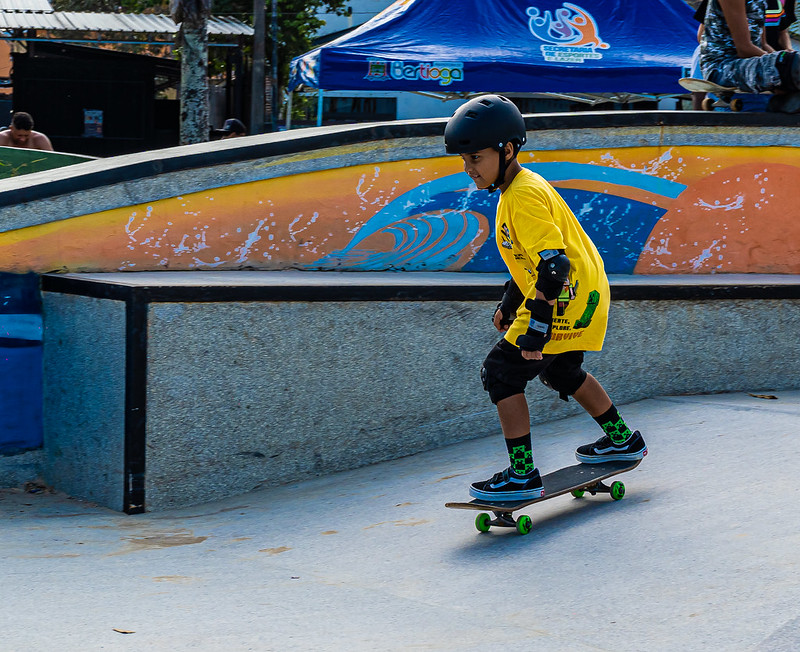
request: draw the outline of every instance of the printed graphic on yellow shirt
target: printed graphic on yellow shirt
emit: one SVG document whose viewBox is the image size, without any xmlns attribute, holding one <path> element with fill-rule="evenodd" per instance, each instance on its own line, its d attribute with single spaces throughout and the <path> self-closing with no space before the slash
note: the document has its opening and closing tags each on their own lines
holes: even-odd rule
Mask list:
<svg viewBox="0 0 800 652">
<path fill-rule="evenodd" d="M 584 313 L 581 316 L 574 324 L 573 328 L 578 329 L 587 328 L 590 324 L 593 316 L 598 306 L 600 298 L 599 292 L 593 290 L 589 295 Z"/>
<path fill-rule="evenodd" d="M 513 243 L 511 239 L 508 227 L 506 224 L 503 224 L 499 231 L 501 236 L 501 246 L 507 249 L 513 249 Z"/>
<path fill-rule="evenodd" d="M 575 300 L 578 285 L 577 281 L 575 285 L 566 285 L 557 299 L 556 306 L 556 315 L 560 317 L 563 316 L 565 311 L 568 306 L 570 301 Z"/>
</svg>

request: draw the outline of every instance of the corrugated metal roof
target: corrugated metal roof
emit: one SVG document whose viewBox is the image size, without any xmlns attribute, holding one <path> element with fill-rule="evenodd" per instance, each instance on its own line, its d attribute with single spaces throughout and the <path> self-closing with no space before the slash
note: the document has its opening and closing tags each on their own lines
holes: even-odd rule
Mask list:
<svg viewBox="0 0 800 652">
<path fill-rule="evenodd" d="M 71 12 L 57 12 L 41 13 L 13 11 L 0 11 L 0 30 L 31 29 L 54 31 L 88 32 L 92 31 L 155 34 L 174 34 L 178 32 L 178 26 L 169 16 L 158 14 L 134 14 Z M 253 28 L 235 18 L 216 16 L 209 18 L 208 33 L 214 35 L 253 35 Z M 5 2 L 14 0 L 0 0 Z"/>
<path fill-rule="evenodd" d="M 0 11 L 37 11 L 52 12 L 53 10 L 49 0 L 0 0 Z"/>
</svg>

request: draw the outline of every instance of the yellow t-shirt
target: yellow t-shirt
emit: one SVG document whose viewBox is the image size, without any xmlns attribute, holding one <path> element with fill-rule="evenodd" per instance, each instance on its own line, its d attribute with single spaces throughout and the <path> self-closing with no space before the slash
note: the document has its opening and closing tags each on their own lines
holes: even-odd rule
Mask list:
<svg viewBox="0 0 800 652">
<path fill-rule="evenodd" d="M 523 167 L 500 197 L 496 217 L 496 234 L 498 249 L 514 281 L 527 300 L 535 298 L 536 269 L 541 259 L 539 253 L 547 250 L 562 249 L 570 260 L 569 287 L 564 290 L 556 302 L 551 340 L 544 347 L 544 353 L 555 354 L 570 351 L 601 351 L 606 331 L 610 298 L 610 291 L 602 259 L 593 243 L 561 196 L 543 177 Z M 517 316 L 504 338 L 516 346 L 516 338 L 527 331 L 531 313 L 522 303 L 517 312 Z"/>
</svg>

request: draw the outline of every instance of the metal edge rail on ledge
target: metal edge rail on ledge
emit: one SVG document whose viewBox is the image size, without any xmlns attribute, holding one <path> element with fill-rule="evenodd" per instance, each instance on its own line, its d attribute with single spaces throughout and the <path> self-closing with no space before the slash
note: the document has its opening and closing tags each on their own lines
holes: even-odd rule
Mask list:
<svg viewBox="0 0 800 652">
<path fill-rule="evenodd" d="M 251 272 L 130 272 L 83 274 L 45 274 L 42 278 L 42 290 L 121 300 L 134 296 L 147 302 L 318 301 L 443 301 L 451 300 L 497 301 L 506 275 L 491 273 L 433 272 L 320 272 L 291 270 Z M 711 275 L 610 275 L 612 300 L 800 299 L 800 276 L 784 275 L 715 274 Z"/>
</svg>

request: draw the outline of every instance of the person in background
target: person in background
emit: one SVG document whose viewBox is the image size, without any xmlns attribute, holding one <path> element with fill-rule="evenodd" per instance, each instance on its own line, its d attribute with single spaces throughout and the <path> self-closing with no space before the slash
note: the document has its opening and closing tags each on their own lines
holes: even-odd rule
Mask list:
<svg viewBox="0 0 800 652">
<path fill-rule="evenodd" d="M 795 0 L 768 0 L 765 18 L 765 36 L 767 45 L 775 51 L 793 51 L 790 35 L 788 29 L 796 20 L 795 9 Z"/>
<path fill-rule="evenodd" d="M 698 45 L 693 55 L 690 74 L 690 78 L 703 79 L 703 75 L 700 66 L 700 59 L 701 45 L 704 28 L 704 23 L 708 0 L 702 0 L 695 11 L 694 18 L 699 24 L 697 34 Z M 702 110 L 702 104 L 707 94 L 704 92 L 691 92 L 693 110 Z"/>
<path fill-rule="evenodd" d="M 247 130 L 244 124 L 239 120 L 235 118 L 231 118 L 226 120 L 222 128 L 218 129 L 212 130 L 212 140 L 218 140 L 227 139 L 236 137 L 247 136 Z"/>
<path fill-rule="evenodd" d="M 12 117 L 11 124 L 9 128 L 0 131 L 0 146 L 34 149 L 49 151 L 53 151 L 53 147 L 49 139 L 45 134 L 33 130 L 34 123 L 31 115 L 25 112 L 17 112 Z"/>
<path fill-rule="evenodd" d="M 764 36 L 766 44 L 762 41 L 762 46 L 765 51 L 793 51 L 790 32 L 788 28 L 796 21 L 795 6 L 795 0 L 767 0 L 765 13 Z M 703 34 L 705 17 L 709 0 L 700 0 L 693 18 L 699 23 L 698 36 L 698 42 L 700 42 Z"/>
<path fill-rule="evenodd" d="M 800 113 L 800 59 L 794 51 L 775 51 L 766 43 L 764 34 L 768 0 L 709 0 L 705 16 L 701 48 L 700 64 L 705 79 L 722 86 L 734 86 L 747 93 L 774 93 L 769 102 L 768 110 L 777 112 L 790 113 Z"/>
</svg>

